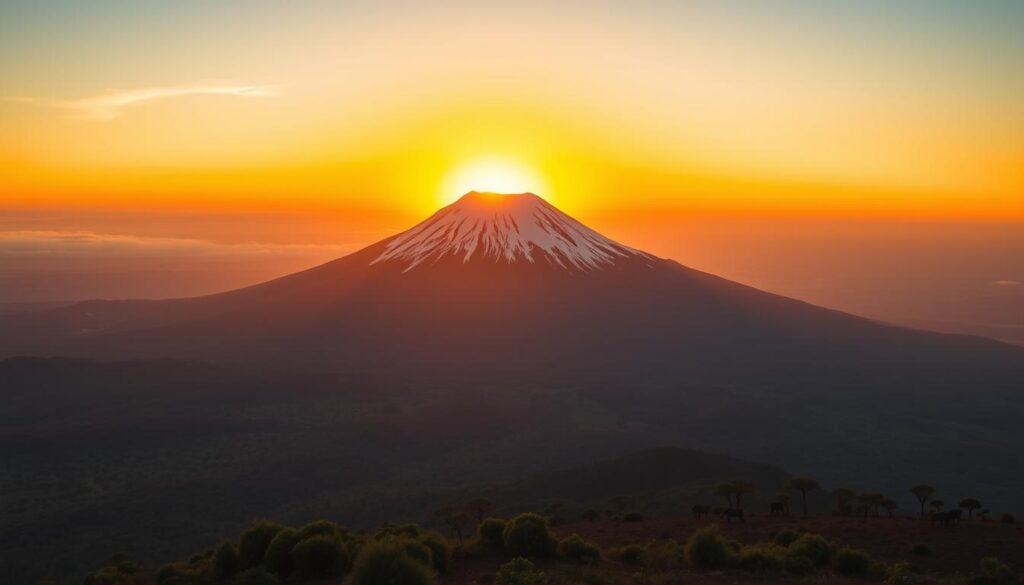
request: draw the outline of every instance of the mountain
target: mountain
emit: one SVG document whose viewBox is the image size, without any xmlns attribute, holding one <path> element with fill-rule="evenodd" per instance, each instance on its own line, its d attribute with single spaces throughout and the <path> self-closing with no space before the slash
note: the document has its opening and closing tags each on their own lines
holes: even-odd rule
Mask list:
<svg viewBox="0 0 1024 585">
<path fill-rule="evenodd" d="M 458 399 L 421 406 L 431 419 L 462 429 L 464 407 L 475 417 L 463 438 L 472 442 L 492 419 L 479 416 L 476 405 L 497 419 L 491 400 L 525 409 L 533 437 L 558 437 L 558 442 L 526 444 L 510 438 L 504 458 L 569 457 L 569 449 L 587 445 L 591 455 L 612 455 L 623 446 L 685 445 L 778 464 L 789 470 L 857 488 L 905 491 L 907 485 L 928 480 L 954 491 L 946 500 L 980 490 L 993 502 L 1010 503 L 1024 486 L 1022 443 L 1024 349 L 977 337 L 938 334 L 896 327 L 760 291 L 639 251 L 601 236 L 532 194 L 505 196 L 472 192 L 411 229 L 332 262 L 256 286 L 205 297 L 154 301 L 91 301 L 58 308 L 0 316 L 0 355 L 60 355 L 106 359 L 186 358 L 239 367 L 356 374 L 405 391 L 419 400 L 446 393 Z M 452 474 L 485 467 L 500 475 L 499 465 L 451 458 Z"/>
</svg>

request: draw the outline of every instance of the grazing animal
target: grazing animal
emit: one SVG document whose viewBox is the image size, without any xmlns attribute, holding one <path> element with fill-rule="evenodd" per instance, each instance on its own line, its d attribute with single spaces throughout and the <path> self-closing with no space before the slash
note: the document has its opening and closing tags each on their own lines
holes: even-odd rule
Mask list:
<svg viewBox="0 0 1024 585">
<path fill-rule="evenodd" d="M 734 508 L 723 509 L 721 516 L 727 520 L 730 524 L 733 518 L 737 518 L 741 522 L 745 522 L 744 518 L 744 514 L 742 509 Z"/>
<path fill-rule="evenodd" d="M 782 502 L 772 502 L 770 505 L 770 515 L 785 515 L 785 504 Z"/>
<path fill-rule="evenodd" d="M 931 515 L 931 523 L 933 526 L 938 523 L 946 527 L 959 525 L 962 513 L 962 509 L 954 509 L 943 512 L 937 512 Z"/>
<path fill-rule="evenodd" d="M 707 518 L 711 510 L 711 506 L 698 505 L 694 505 L 692 508 L 693 517 L 697 519 L 702 518 Z"/>
</svg>

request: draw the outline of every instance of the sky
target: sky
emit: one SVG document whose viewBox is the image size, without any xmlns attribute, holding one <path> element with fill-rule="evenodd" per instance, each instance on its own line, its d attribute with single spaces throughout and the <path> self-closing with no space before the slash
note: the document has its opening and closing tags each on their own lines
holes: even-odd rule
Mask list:
<svg viewBox="0 0 1024 585">
<path fill-rule="evenodd" d="M 908 318 L 1014 321 L 1024 268 L 1024 109 L 1024 3 L 1015 0 L 675 2 L 517 2 L 35 1 L 0 0 L 0 259 L 0 300 L 51 300 L 60 296 L 175 296 L 238 286 L 340 255 L 407 227 L 475 185 L 508 176 L 501 184 L 536 192 L 575 217 L 629 244 L 758 286 L 843 308 Z M 928 310 L 917 308 L 923 295 L 962 289 L 955 303 Z M 852 293 L 848 282 L 871 279 L 874 292 Z M 893 288 L 905 291 L 901 307 L 884 309 Z M 1010 304 L 990 300 L 993 293 L 1011 297 Z"/>
</svg>

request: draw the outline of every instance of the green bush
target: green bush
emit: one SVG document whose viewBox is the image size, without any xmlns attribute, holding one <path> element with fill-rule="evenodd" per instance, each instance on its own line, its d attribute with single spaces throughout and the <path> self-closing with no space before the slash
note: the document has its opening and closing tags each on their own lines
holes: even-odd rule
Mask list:
<svg viewBox="0 0 1024 585">
<path fill-rule="evenodd" d="M 986 557 L 981 559 L 979 566 L 979 572 L 973 582 L 977 585 L 1000 585 L 1011 581 L 1012 575 L 1008 566 L 1000 562 L 995 557 Z"/>
<path fill-rule="evenodd" d="M 799 538 L 800 534 L 791 530 L 784 530 L 776 534 L 773 540 L 774 543 L 781 546 L 787 547 Z"/>
<path fill-rule="evenodd" d="M 480 540 L 489 545 L 500 546 L 503 544 L 504 534 L 507 524 L 505 520 L 497 518 L 487 518 L 480 523 L 478 529 Z"/>
<path fill-rule="evenodd" d="M 309 523 L 298 530 L 298 540 L 304 540 L 312 536 L 321 535 L 340 535 L 343 531 L 342 527 L 336 523 L 328 520 L 318 520 Z"/>
<path fill-rule="evenodd" d="M 600 550 L 598 546 L 585 540 L 577 534 L 573 534 L 561 541 L 559 545 L 559 550 L 562 555 L 576 561 L 587 564 L 595 565 L 599 563 L 601 556 Z"/>
<path fill-rule="evenodd" d="M 642 563 L 647 571 L 653 573 L 661 573 L 679 570 L 686 565 L 686 554 L 685 547 L 675 540 L 662 540 L 660 541 L 652 541 L 645 546 L 642 559 Z"/>
<path fill-rule="evenodd" d="M 635 512 L 630 512 L 625 514 L 621 519 L 625 522 L 642 522 L 644 518 L 641 513 L 633 511 Z"/>
<path fill-rule="evenodd" d="M 528 557 L 532 556 L 543 557 L 551 554 L 555 551 L 556 542 L 550 531 L 546 520 L 537 514 L 529 513 L 524 513 L 509 521 L 503 533 L 503 540 L 505 548 L 513 555 Z"/>
<path fill-rule="evenodd" d="M 223 541 L 217 548 L 213 556 L 213 580 L 220 581 L 228 580 L 238 572 L 239 566 L 239 557 L 238 552 L 234 544 L 229 541 Z"/>
<path fill-rule="evenodd" d="M 263 566 L 269 571 L 279 576 L 282 580 L 287 579 L 294 569 L 294 562 L 291 555 L 293 547 L 299 542 L 298 531 L 291 528 L 285 528 L 278 532 L 268 546 L 265 552 Z"/>
<path fill-rule="evenodd" d="M 839 549 L 835 555 L 833 564 L 834 570 L 838 573 L 850 575 L 862 575 L 868 573 L 870 562 L 868 555 L 863 551 L 845 547 Z"/>
<path fill-rule="evenodd" d="M 544 573 L 535 570 L 532 562 L 522 557 L 518 557 L 501 566 L 495 578 L 494 585 L 547 585 L 547 579 Z"/>
<path fill-rule="evenodd" d="M 911 568 L 907 563 L 897 562 L 885 569 L 884 574 L 883 585 L 915 585 L 921 582 L 920 576 L 914 573 Z"/>
<path fill-rule="evenodd" d="M 336 535 L 321 534 L 311 536 L 296 543 L 292 550 L 292 556 L 294 563 L 294 573 L 302 580 L 309 580 L 341 576 L 348 570 L 350 560 L 346 555 L 341 536 Z"/>
<path fill-rule="evenodd" d="M 788 550 L 791 555 L 804 558 L 808 560 L 812 566 L 818 567 L 822 567 L 827 565 L 831 559 L 834 552 L 834 546 L 827 540 L 820 535 L 807 533 L 801 536 L 794 541 L 788 546 Z"/>
<path fill-rule="evenodd" d="M 432 554 L 432 565 L 435 571 L 443 575 L 448 569 L 450 564 L 452 553 L 452 549 L 447 540 L 439 534 L 432 532 L 422 533 L 419 540 L 422 544 L 429 548 Z"/>
<path fill-rule="evenodd" d="M 785 567 L 786 553 L 786 548 L 773 544 L 759 543 L 742 547 L 738 556 L 738 566 L 744 570 L 767 575 L 776 575 L 782 573 Z"/>
<path fill-rule="evenodd" d="M 415 524 L 392 525 L 386 524 L 378 530 L 375 536 L 378 540 L 383 539 L 389 536 L 396 536 L 417 539 L 421 536 L 421 530 L 419 526 Z"/>
<path fill-rule="evenodd" d="M 84 585 L 146 585 L 151 583 L 149 576 L 138 564 L 130 560 L 124 554 L 118 554 L 111 559 L 110 564 L 88 575 L 84 581 Z"/>
<path fill-rule="evenodd" d="M 364 546 L 357 556 L 351 573 L 346 581 L 346 585 L 380 585 L 384 584 L 405 585 L 433 585 L 436 581 L 436 576 L 431 568 L 408 554 L 406 543 L 397 539 L 389 538 L 369 543 Z"/>
<path fill-rule="evenodd" d="M 266 521 L 255 521 L 242 533 L 239 543 L 239 550 L 240 568 L 245 569 L 261 565 L 265 555 L 266 550 L 273 539 L 284 527 L 278 524 Z"/>
<path fill-rule="evenodd" d="M 634 565 L 639 565 L 643 563 L 644 548 L 636 544 L 632 544 L 624 547 L 619 550 L 619 557 L 625 564 Z"/>
<path fill-rule="evenodd" d="M 717 526 L 709 526 L 695 532 L 688 540 L 685 548 L 687 561 L 695 568 L 710 569 L 724 568 L 732 565 L 734 556 L 731 544 L 719 534 Z"/>
<path fill-rule="evenodd" d="M 231 583 L 234 585 L 278 585 L 282 580 L 275 574 L 262 567 L 255 567 L 246 570 L 238 574 Z"/>
<path fill-rule="evenodd" d="M 915 555 L 922 556 L 927 556 L 931 555 L 931 548 L 927 545 L 923 543 L 914 543 L 911 548 L 911 553 Z"/>
</svg>

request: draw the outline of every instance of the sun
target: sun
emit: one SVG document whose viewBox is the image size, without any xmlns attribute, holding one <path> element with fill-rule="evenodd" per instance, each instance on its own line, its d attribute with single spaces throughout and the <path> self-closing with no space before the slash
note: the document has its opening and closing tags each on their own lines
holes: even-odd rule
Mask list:
<svg viewBox="0 0 1024 585">
<path fill-rule="evenodd" d="M 455 167 L 442 181 L 439 194 L 442 204 L 450 204 L 466 193 L 472 191 L 511 194 L 530 192 L 549 196 L 546 183 L 541 175 L 529 166 L 513 159 L 500 156 L 481 156 L 464 162 Z"/>
</svg>

